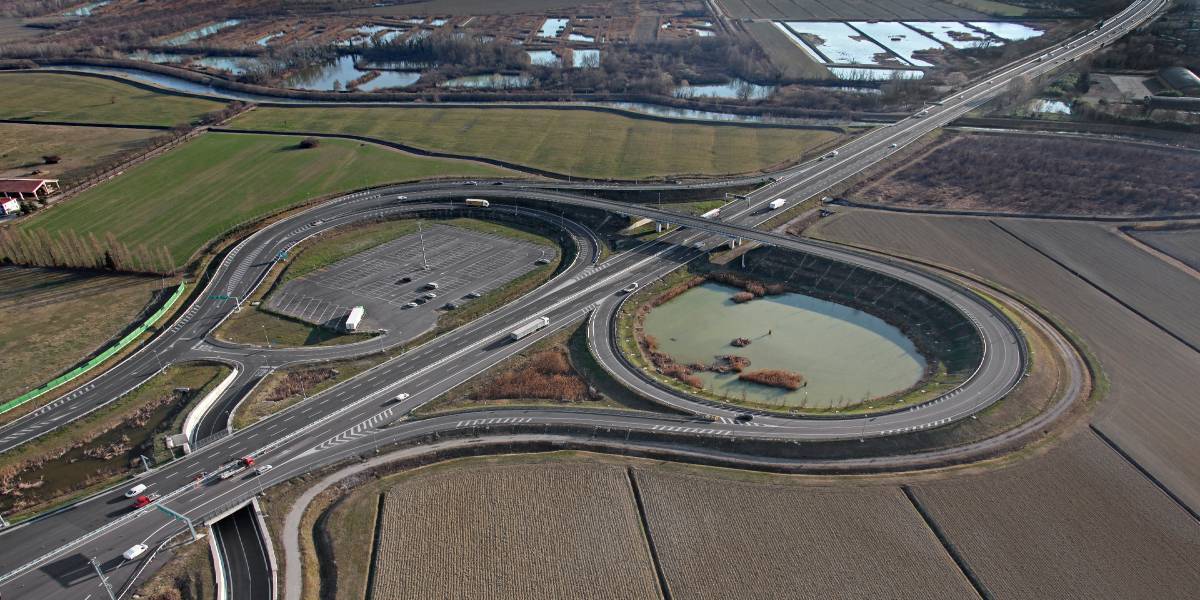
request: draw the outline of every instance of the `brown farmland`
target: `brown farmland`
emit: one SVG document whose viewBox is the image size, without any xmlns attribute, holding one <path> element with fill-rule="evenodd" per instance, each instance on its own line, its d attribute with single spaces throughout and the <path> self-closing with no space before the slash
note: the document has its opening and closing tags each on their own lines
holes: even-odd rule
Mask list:
<svg viewBox="0 0 1200 600">
<path fill-rule="evenodd" d="M 1200 301 L 1200 281 L 1190 275 L 1136 246 L 1108 227 L 1084 223 L 1064 223 L 1040 221 L 1015 221 L 998 223 L 1005 229 L 1054 259 L 1193 346 L 1200 347 L 1200 321 L 1197 317 L 1197 308 Z"/>
<path fill-rule="evenodd" d="M 1032 135 L 974 134 L 945 135 L 908 164 L 849 192 L 847 197 L 862 202 L 947 209 L 1048 214 L 1134 215 L 1200 212 L 1200 153 L 1130 144 Z"/>
<path fill-rule="evenodd" d="M 1200 525 L 1089 431 L 1050 453 L 1005 470 L 915 486 L 915 495 L 993 597 L 1014 600 L 1052 598 L 1193 598 L 1200 587 L 1200 572 L 1194 565 L 1200 546 Z"/>
<path fill-rule="evenodd" d="M 536 468 L 508 467 L 468 469 L 419 477 L 393 488 L 385 497 L 374 567 L 373 598 L 409 598 L 658 598 L 657 584 L 625 469 L 609 465 L 557 465 Z"/>
<path fill-rule="evenodd" d="M 1194 269 L 1200 270 L 1200 229 L 1187 229 L 1183 230 L 1133 231 L 1129 233 L 1140 241 L 1180 261 Z"/>
<path fill-rule="evenodd" d="M 1200 355 L 986 220 L 854 211 L 823 222 L 815 231 L 820 237 L 878 248 L 954 267 L 999 283 L 1047 311 L 1081 338 L 1090 352 L 1097 357 L 1109 384 L 1108 394 L 1092 417 L 1094 424 L 1193 509 L 1200 508 L 1200 440 L 1200 404 L 1194 400 L 1200 385 Z"/>
<path fill-rule="evenodd" d="M 895 487 L 854 487 L 828 488 L 795 484 L 779 485 L 673 473 L 660 469 L 635 471 L 651 532 L 672 597 L 681 599 L 734 598 L 966 598 L 975 596 L 971 586 L 901 491 Z"/>
</svg>

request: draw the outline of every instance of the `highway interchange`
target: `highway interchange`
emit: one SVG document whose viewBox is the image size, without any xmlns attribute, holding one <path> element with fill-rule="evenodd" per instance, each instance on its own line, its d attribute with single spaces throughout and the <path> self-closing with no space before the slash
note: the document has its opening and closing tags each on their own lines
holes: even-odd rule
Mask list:
<svg viewBox="0 0 1200 600">
<path fill-rule="evenodd" d="M 199 449 L 137 479 L 162 496 L 159 503 L 199 522 L 249 499 L 262 488 L 381 446 L 482 427 L 515 425 L 567 431 L 601 427 L 646 433 L 682 431 L 695 436 L 797 440 L 842 439 L 893 434 L 936 426 L 964 418 L 1000 399 L 1018 382 L 1026 363 L 1019 334 L 989 303 L 949 281 L 892 261 L 836 246 L 766 233 L 753 227 L 765 218 L 760 209 L 775 198 L 802 199 L 820 194 L 1001 93 L 1012 79 L 1037 75 L 1114 39 L 1162 10 L 1164 0 L 1140 1 L 1106 22 L 1099 33 L 1078 37 L 1055 50 L 1019 61 L 927 108 L 927 114 L 873 130 L 840 147 L 837 158 L 805 163 L 774 174 L 774 180 L 725 209 L 719 220 L 707 220 L 585 196 L 561 184 L 521 183 L 481 188 L 454 182 L 397 186 L 349 194 L 261 228 L 227 253 L 203 293 L 165 329 L 137 353 L 67 396 L 0 430 L 0 451 L 8 450 L 108 403 L 171 363 L 205 359 L 238 365 L 239 378 L 202 421 Z M 953 395 L 908 411 L 862 419 L 810 420 L 756 416 L 753 426 L 724 423 L 736 412 L 672 394 L 627 371 L 611 346 L 611 319 L 623 297 L 618 292 L 631 282 L 650 283 L 702 254 L 692 246 L 699 241 L 709 248 L 730 238 L 741 238 L 833 259 L 906 281 L 954 305 L 975 324 L 987 350 L 978 371 Z M 586 227 L 561 219 L 578 246 L 574 261 L 536 291 L 243 430 L 227 435 L 228 417 L 237 401 L 270 370 L 296 363 L 335 359 L 379 351 L 380 342 L 304 349 L 253 348 L 217 343 L 209 335 L 236 308 L 232 302 L 209 299 L 215 295 L 246 297 L 259 285 L 279 255 L 307 237 L 354 221 L 413 210 L 430 210 L 473 194 L 495 198 L 498 210 L 510 199 L 577 205 L 642 216 L 681 225 L 679 230 L 596 264 L 598 244 Z M 187 528 L 153 506 L 130 512 L 122 488 L 97 495 L 54 514 L 0 532 L 0 538 L 13 540 L 0 549 L 0 593 L 6 598 L 80 598 L 105 594 L 88 559 L 96 556 L 115 589 L 128 587 L 145 569 L 155 549 Z M 598 360 L 619 379 L 645 395 L 688 412 L 726 417 L 714 423 L 663 416 L 576 410 L 489 410 L 412 420 L 404 415 L 567 325 L 589 317 L 589 336 Z M 259 478 L 241 474 L 225 480 L 212 476 L 245 454 L 276 467 Z M 538 314 L 550 317 L 551 326 L 517 342 L 506 341 L 507 332 Z M 124 561 L 119 554 L 136 543 L 147 543 L 152 551 L 134 561 Z M 401 392 L 410 395 L 401 402 L 392 401 Z"/>
</svg>

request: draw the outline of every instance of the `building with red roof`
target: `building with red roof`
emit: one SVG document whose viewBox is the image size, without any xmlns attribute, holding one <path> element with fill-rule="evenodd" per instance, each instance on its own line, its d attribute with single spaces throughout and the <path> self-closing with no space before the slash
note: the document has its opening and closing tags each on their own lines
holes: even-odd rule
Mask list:
<svg viewBox="0 0 1200 600">
<path fill-rule="evenodd" d="M 43 179 L 17 178 L 15 179 L 0 179 L 0 197 L 8 197 L 20 200 L 40 200 L 59 191 L 58 179 Z"/>
</svg>

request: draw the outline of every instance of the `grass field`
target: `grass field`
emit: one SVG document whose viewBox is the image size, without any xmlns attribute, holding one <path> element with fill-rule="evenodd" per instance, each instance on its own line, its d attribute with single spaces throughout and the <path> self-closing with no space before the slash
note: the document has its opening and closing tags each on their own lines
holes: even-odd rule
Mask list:
<svg viewBox="0 0 1200 600">
<path fill-rule="evenodd" d="M 647 520 L 673 598 L 744 598 L 811 599 L 838 598 L 972 598 L 974 591 L 898 487 L 816 486 L 754 483 L 640 468 L 634 471 L 642 494 Z"/>
<path fill-rule="evenodd" d="M 624 469 L 606 465 L 586 466 L 549 466 L 537 469 L 514 467 L 462 470 L 414 478 L 388 491 L 384 498 L 373 565 L 374 576 L 370 597 L 399 599 L 437 596 L 463 598 L 658 598 L 657 586 L 633 497 Z"/>
<path fill-rule="evenodd" d="M 596 111 L 450 108 L 258 108 L 236 119 L 231 126 L 276 131 L 304 131 L 366 135 L 432 150 L 488 157 L 580 177 L 633 179 L 679 175 L 713 175 L 754 171 L 797 160 L 814 146 L 835 139 L 834 132 L 791 129 L 672 123 L 632 118 Z"/>
<path fill-rule="evenodd" d="M 125 276 L 100 275 L 76 272 L 7 267 L 0 269 L 0 310 L 10 315 L 20 315 L 19 323 L 12 321 L 10 326 L 0 327 L 0 373 L 0 399 L 8 400 L 38 386 L 65 371 L 102 347 L 135 320 L 147 306 L 160 286 L 159 279 Z"/>
<path fill-rule="evenodd" d="M 986 220 L 853 211 L 822 223 L 819 237 L 846 241 L 954 266 L 1001 284 L 1055 316 L 1064 326 L 1075 333 L 1098 360 L 1111 385 L 1107 396 L 1098 407 L 1092 421 L 1134 459 L 1192 507 L 1200 507 L 1200 464 L 1194 458 L 1200 451 L 1200 405 L 1192 400 L 1200 387 L 1200 355 Z M 1160 293 L 1171 294 L 1171 290 L 1155 286 Z"/>
<path fill-rule="evenodd" d="M 1200 548 L 1200 525 L 1090 432 L 1082 433 L 1047 455 L 1002 471 L 916 486 L 916 495 L 993 597 L 1018 600 L 1048 598 L 1191 598 L 1200 586 L 1200 571 L 1194 568 L 1195 549 Z"/>
<path fill-rule="evenodd" d="M 472 176 L 497 175 L 500 170 L 474 163 L 421 158 L 358 143 L 339 140 L 324 140 L 316 149 L 297 149 L 298 137 L 209 133 L 175 150 L 133 168 L 118 179 L 82 193 L 72 201 L 39 214 L 21 226 L 52 231 L 68 229 L 100 236 L 110 231 L 130 245 L 143 244 L 152 249 L 165 245 L 179 265 L 185 264 L 202 246 L 236 226 L 316 197 L 382 183 L 451 175 Z"/>
<path fill-rule="evenodd" d="M 127 84 L 95 77 L 64 74 L 40 73 L 0 73 L 0 86 L 5 92 L 0 99 L 0 118 L 36 121 L 71 121 L 76 122 L 171 126 L 189 122 L 202 114 L 223 108 L 225 104 L 215 101 L 169 95 L 146 90 Z"/>
<path fill-rule="evenodd" d="M 0 124 L 0 178 L 31 177 L 34 169 L 42 171 L 35 177 L 62 179 L 64 184 L 110 157 L 136 149 L 161 132 L 133 129 L 99 128 L 24 124 Z M 42 156 L 56 155 L 62 158 L 57 164 L 45 164 Z"/>
</svg>

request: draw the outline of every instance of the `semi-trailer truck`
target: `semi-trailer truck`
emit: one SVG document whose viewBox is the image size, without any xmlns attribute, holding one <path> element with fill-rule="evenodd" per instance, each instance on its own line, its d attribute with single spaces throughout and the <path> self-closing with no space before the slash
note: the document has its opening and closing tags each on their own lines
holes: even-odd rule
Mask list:
<svg viewBox="0 0 1200 600">
<path fill-rule="evenodd" d="M 478 207 L 483 207 L 485 208 L 490 206 L 490 202 L 485 199 L 472 198 L 468 198 L 464 201 L 467 206 Z"/>
<path fill-rule="evenodd" d="M 535 319 L 525 324 L 510 332 L 509 337 L 510 341 L 516 341 L 526 337 L 549 325 L 550 321 L 548 317 L 544 316 Z"/>
<path fill-rule="evenodd" d="M 787 203 L 786 199 L 776 199 L 770 202 L 769 205 L 770 210 L 776 210 L 783 207 Z"/>
<path fill-rule="evenodd" d="M 345 326 L 345 331 L 352 332 L 356 331 L 361 322 L 365 312 L 364 306 L 357 306 L 352 308 L 346 319 Z"/>
</svg>

